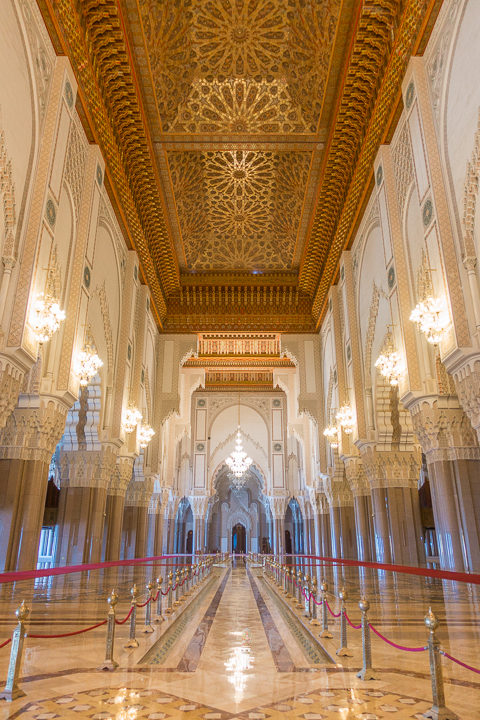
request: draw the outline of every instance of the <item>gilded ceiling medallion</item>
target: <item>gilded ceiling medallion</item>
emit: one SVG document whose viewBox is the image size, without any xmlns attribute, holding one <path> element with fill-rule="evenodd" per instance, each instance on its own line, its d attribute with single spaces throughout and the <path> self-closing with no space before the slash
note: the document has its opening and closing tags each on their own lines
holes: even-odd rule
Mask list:
<svg viewBox="0 0 480 720">
<path fill-rule="evenodd" d="M 263 271 L 287 269 L 291 266 L 308 177 L 310 153 L 284 153 L 243 151 L 225 152 L 169 152 L 171 176 L 188 269 L 255 269 Z"/>
<path fill-rule="evenodd" d="M 188 133 L 228 132 L 235 133 L 315 133 L 320 115 L 341 2 L 336 0 L 202 0 L 139 0 L 145 39 L 163 132 Z"/>
</svg>

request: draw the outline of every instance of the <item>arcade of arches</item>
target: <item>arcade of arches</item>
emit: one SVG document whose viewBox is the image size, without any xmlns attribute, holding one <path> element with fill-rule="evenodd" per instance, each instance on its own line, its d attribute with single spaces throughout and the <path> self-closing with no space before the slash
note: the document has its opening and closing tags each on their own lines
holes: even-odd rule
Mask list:
<svg viewBox="0 0 480 720">
<path fill-rule="evenodd" d="M 469 665 L 478 665 L 478 586 L 444 579 L 444 571 L 480 574 L 480 222 L 476 218 L 480 168 L 480 2 L 468 0 L 2 0 L 0 10 L 0 608 L 6 641 L 14 626 L 14 611 L 23 596 L 33 609 L 30 621 L 63 632 L 102 621 L 113 582 L 128 610 L 133 581 L 143 590 L 151 567 L 134 561 L 156 557 L 166 573 L 212 555 L 222 557 L 186 609 L 145 635 L 134 653 L 121 650 L 120 671 L 100 680 L 94 674 L 104 648 L 104 627 L 63 642 L 27 639 L 22 675 L 28 698 L 0 708 L 0 718 L 126 717 L 111 709 L 121 686 L 137 693 L 136 718 L 166 718 L 188 712 L 208 720 L 258 720 L 290 713 L 309 720 L 362 718 L 420 718 L 430 697 L 427 654 L 375 649 L 381 679 L 363 688 L 350 670 L 361 663 L 361 639 L 353 640 L 353 666 L 331 660 L 334 645 L 310 646 L 299 612 L 286 608 L 254 557 L 276 556 L 329 583 L 333 603 L 346 582 L 357 618 L 359 594 L 369 594 L 373 619 L 401 646 L 425 646 L 424 615 L 430 605 L 439 613 L 444 647 Z M 475 717 L 480 687 L 464 667 L 445 665 L 448 702 L 462 719 Z M 235 449 L 238 431 L 251 464 L 238 483 L 226 462 Z M 366 562 L 441 571 L 433 578 L 367 569 Z M 251 647 L 251 664 L 231 680 L 232 648 Z M 48 576 L 51 570 L 91 564 L 89 572 Z M 0 670 L 6 677 L 10 647 L 0 650 Z M 407 692 L 401 677 L 417 672 Z M 74 700 L 55 703 L 67 690 Z"/>
</svg>

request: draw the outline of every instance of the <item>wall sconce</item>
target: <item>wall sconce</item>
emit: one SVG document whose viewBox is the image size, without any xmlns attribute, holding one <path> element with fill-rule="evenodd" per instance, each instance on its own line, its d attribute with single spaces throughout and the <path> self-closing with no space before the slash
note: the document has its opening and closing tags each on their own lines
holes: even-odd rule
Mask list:
<svg viewBox="0 0 480 720">
<path fill-rule="evenodd" d="M 37 314 L 32 323 L 32 327 L 36 340 L 41 344 L 50 340 L 53 335 L 58 329 L 62 321 L 64 321 L 66 316 L 64 311 L 60 309 L 59 303 L 52 295 L 41 292 L 36 295 L 35 309 Z"/>
<path fill-rule="evenodd" d="M 125 412 L 124 423 L 125 432 L 129 434 L 135 431 L 138 424 L 142 418 L 142 414 L 134 404 L 130 404 Z"/>
<path fill-rule="evenodd" d="M 349 405 L 345 403 L 340 409 L 335 418 L 340 422 L 340 424 L 346 434 L 352 434 L 355 427 L 355 416 L 353 411 Z"/>
<path fill-rule="evenodd" d="M 397 386 L 400 378 L 404 371 L 403 363 L 401 358 L 395 347 L 392 334 L 389 331 L 387 338 L 386 346 L 383 353 L 380 355 L 375 363 L 375 367 L 379 369 L 382 376 L 388 380 L 391 386 Z"/>
<path fill-rule="evenodd" d="M 138 440 L 139 438 L 139 444 L 141 448 L 146 448 L 155 434 L 155 432 L 151 426 L 147 423 L 142 423 L 139 433 Z"/>
</svg>

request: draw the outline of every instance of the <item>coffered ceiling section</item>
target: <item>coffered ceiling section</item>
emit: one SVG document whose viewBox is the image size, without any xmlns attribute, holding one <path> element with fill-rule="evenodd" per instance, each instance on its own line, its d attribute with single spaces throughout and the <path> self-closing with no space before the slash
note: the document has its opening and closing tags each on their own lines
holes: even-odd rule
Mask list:
<svg viewBox="0 0 480 720">
<path fill-rule="evenodd" d="M 319 126 L 342 0 L 139 0 L 138 31 L 132 34 L 142 85 L 148 99 L 157 159 L 165 194 L 171 200 L 167 209 L 179 266 L 184 271 L 244 270 L 250 273 L 299 270 L 320 158 Z"/>
<path fill-rule="evenodd" d="M 182 0 L 139 0 L 145 42 L 163 132 L 178 133 L 253 133 L 258 134 L 285 133 L 315 133 L 321 112 L 325 86 L 341 0 Z"/>
</svg>

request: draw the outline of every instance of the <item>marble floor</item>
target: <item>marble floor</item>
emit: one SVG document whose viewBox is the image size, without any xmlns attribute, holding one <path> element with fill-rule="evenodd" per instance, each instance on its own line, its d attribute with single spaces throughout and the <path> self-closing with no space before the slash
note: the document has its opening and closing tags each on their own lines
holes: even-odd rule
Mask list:
<svg viewBox="0 0 480 720">
<path fill-rule="evenodd" d="M 120 667 L 114 672 L 97 671 L 105 653 L 105 627 L 67 639 L 43 640 L 27 637 L 20 684 L 26 695 L 9 704 L 0 700 L 0 717 L 45 720 L 52 718 L 89 718 L 100 720 L 168 719 L 241 720 L 294 720 L 372 720 L 421 718 L 432 702 L 427 653 L 399 652 L 375 637 L 372 641 L 373 663 L 380 679 L 364 683 L 355 677 L 362 664 L 361 632 L 349 628 L 348 643 L 353 657 L 339 658 L 336 654 L 339 644 L 339 621 L 331 621 L 333 640 L 319 640 L 319 629 L 307 624 L 300 611 L 293 610 L 262 576 L 261 569 L 240 560 L 232 565 L 214 567 L 212 574 L 176 613 L 149 634 L 137 633 L 139 648 L 127 651 L 123 647 L 128 637 L 128 624 L 116 626 L 115 657 Z M 425 646 L 427 634 L 422 618 L 430 605 L 441 621 L 438 633 L 445 650 L 468 664 L 480 667 L 479 606 L 477 589 L 469 586 L 397 575 L 385 577 L 376 571 L 338 570 L 323 567 L 310 569 L 330 582 L 330 607 L 339 612 L 338 591 L 343 584 L 349 589 L 348 612 L 355 623 L 359 622 L 358 597 L 365 593 L 371 602 L 370 620 L 381 633 L 404 646 Z M 27 631 L 34 634 L 55 634 L 78 629 L 105 619 L 108 591 L 115 585 L 120 598 L 116 617 L 123 618 L 129 610 L 129 589 L 134 581 L 142 588 L 150 577 L 165 569 L 137 568 L 93 574 L 89 577 L 65 576 L 48 583 L 28 582 L 3 587 L 0 596 L 0 643 L 12 634 L 15 609 L 24 597 L 32 610 Z M 463 720 L 479 718 L 480 676 L 445 660 L 443 664 L 447 705 Z M 0 649 L 0 678 L 6 678 L 10 647 Z M 137 630 L 142 629 L 143 611 L 139 611 Z"/>
</svg>

